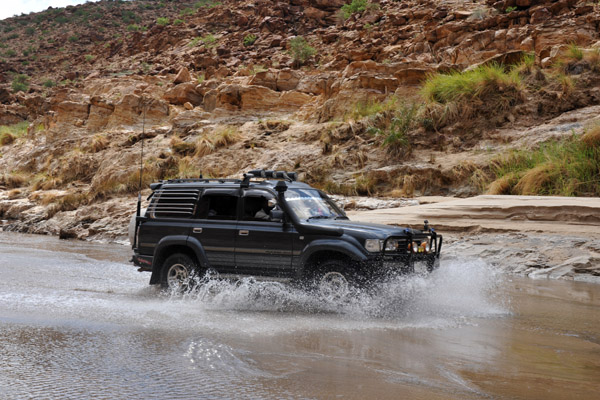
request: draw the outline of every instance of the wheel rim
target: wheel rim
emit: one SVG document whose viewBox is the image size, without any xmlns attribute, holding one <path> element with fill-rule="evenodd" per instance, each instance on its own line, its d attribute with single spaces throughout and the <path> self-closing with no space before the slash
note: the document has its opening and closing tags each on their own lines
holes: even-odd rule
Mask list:
<svg viewBox="0 0 600 400">
<path fill-rule="evenodd" d="M 324 274 L 319 281 L 319 291 L 321 295 L 327 299 L 336 300 L 340 299 L 344 297 L 348 294 L 349 289 L 349 285 L 347 279 L 342 273 L 338 272 L 329 272 Z"/>
<path fill-rule="evenodd" d="M 172 265 L 169 269 L 167 275 L 167 283 L 170 288 L 181 288 L 186 280 L 189 278 L 189 272 L 187 267 L 182 264 L 177 263 Z"/>
</svg>

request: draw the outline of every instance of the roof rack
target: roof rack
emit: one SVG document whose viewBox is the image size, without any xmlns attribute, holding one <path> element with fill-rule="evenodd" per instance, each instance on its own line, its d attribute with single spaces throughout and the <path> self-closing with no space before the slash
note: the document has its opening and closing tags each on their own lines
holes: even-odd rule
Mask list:
<svg viewBox="0 0 600 400">
<path fill-rule="evenodd" d="M 237 179 L 215 178 L 203 178 L 201 174 L 198 178 L 184 178 L 186 179 L 179 178 L 164 180 L 157 183 L 153 183 L 149 186 L 153 191 L 159 189 L 163 184 L 170 183 L 205 183 L 214 182 L 240 184 L 243 187 L 249 187 L 250 179 L 255 178 L 269 179 L 284 180 L 290 182 L 296 181 L 298 176 L 296 172 L 279 171 L 259 169 L 257 170 L 252 170 L 244 174 L 243 180 Z"/>
<path fill-rule="evenodd" d="M 295 172 L 280 171 L 259 169 L 260 170 L 252 170 L 246 173 L 244 177 L 248 176 L 258 178 L 262 178 L 281 179 L 286 180 L 291 182 L 297 180 L 297 173 Z"/>
</svg>

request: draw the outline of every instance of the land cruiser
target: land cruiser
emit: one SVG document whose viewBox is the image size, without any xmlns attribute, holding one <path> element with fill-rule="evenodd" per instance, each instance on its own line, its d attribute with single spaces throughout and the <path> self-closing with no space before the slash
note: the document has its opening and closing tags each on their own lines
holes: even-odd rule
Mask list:
<svg viewBox="0 0 600 400">
<path fill-rule="evenodd" d="M 283 280 L 306 283 L 326 295 L 347 291 L 350 285 L 364 285 L 390 273 L 409 273 L 414 271 L 415 263 L 421 263 L 429 272 L 438 266 L 443 237 L 425 223 L 422 230 L 350 221 L 344 212 L 325 193 L 297 180 L 297 173 L 280 171 L 253 170 L 244 175 L 243 179 L 174 179 L 152 184 L 149 207 L 132 219 L 130 235 L 134 252 L 132 262 L 142 271 L 151 271 L 150 284 L 160 284 L 164 287 L 180 287 L 194 274 L 202 276 L 207 273 L 224 278 L 252 276 L 258 279 Z"/>
</svg>

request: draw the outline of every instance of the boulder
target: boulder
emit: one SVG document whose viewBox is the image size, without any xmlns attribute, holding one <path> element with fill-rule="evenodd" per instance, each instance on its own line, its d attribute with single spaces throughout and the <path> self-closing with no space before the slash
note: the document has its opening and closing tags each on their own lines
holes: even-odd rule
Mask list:
<svg viewBox="0 0 600 400">
<path fill-rule="evenodd" d="M 71 101 L 63 101 L 57 105 L 57 123 L 73 124 L 73 121 L 80 120 L 85 121 L 88 117 L 90 104 L 86 103 Z"/>
<path fill-rule="evenodd" d="M 163 98 L 171 104 L 182 105 L 187 102 L 189 102 L 194 105 L 198 105 L 202 104 L 202 97 L 196 90 L 196 85 L 190 81 L 185 83 L 181 83 L 175 86 L 169 90 L 164 94 Z"/>
<path fill-rule="evenodd" d="M 268 88 L 272 90 L 276 90 L 277 86 L 279 71 L 272 69 L 268 69 L 267 71 L 263 71 L 256 73 L 250 80 L 248 84 L 258 86 L 263 86 Z"/>
<path fill-rule="evenodd" d="M 287 91 L 296 89 L 300 80 L 301 76 L 299 72 L 287 68 L 278 72 L 276 83 L 276 89 L 279 91 Z"/>
<path fill-rule="evenodd" d="M 189 82 L 193 80 L 189 71 L 186 67 L 182 67 L 179 71 L 174 80 L 174 84 Z"/>
</svg>

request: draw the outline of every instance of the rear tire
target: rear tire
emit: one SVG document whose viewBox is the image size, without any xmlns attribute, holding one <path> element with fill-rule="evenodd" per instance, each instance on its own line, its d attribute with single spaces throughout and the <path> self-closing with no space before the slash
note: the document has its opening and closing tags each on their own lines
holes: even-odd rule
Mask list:
<svg viewBox="0 0 600 400">
<path fill-rule="evenodd" d="M 187 255 L 180 253 L 175 253 L 167 258 L 164 262 L 161 271 L 161 286 L 165 289 L 173 290 L 182 292 L 190 289 L 192 285 L 193 279 L 197 274 L 199 268 L 196 262 Z"/>
</svg>

